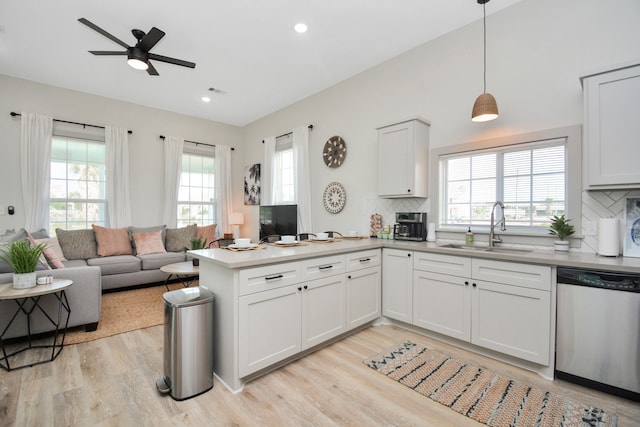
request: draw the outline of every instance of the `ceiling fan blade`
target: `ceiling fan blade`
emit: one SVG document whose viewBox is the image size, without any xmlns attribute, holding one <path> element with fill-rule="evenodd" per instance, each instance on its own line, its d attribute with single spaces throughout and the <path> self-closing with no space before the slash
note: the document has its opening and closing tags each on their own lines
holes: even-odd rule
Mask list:
<svg viewBox="0 0 640 427">
<path fill-rule="evenodd" d="M 143 37 L 138 46 L 147 52 L 153 48 L 166 33 L 162 31 L 155 27 L 151 27 L 153 28 Z"/>
<path fill-rule="evenodd" d="M 155 68 L 151 63 L 152 62 L 147 61 L 148 67 L 148 69 L 146 70 L 149 75 L 158 76 L 159 74 Z"/>
<path fill-rule="evenodd" d="M 91 22 L 84 18 L 80 18 L 77 20 L 90 28 L 106 37 L 125 48 L 129 48 L 129 47 L 126 43 L 114 36 L 104 30 Z"/>
<path fill-rule="evenodd" d="M 195 68 L 196 64 L 195 63 L 182 60 L 164 56 L 151 53 L 149 53 L 149 59 L 151 59 L 163 62 L 182 66 L 191 68 Z"/>
<path fill-rule="evenodd" d="M 95 55 L 127 55 L 127 51 L 88 51 L 91 53 Z"/>
</svg>

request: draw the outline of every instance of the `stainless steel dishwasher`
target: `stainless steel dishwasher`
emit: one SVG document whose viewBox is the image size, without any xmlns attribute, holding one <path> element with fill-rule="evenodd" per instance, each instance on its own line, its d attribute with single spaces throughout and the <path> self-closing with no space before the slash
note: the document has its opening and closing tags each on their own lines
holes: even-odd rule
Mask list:
<svg viewBox="0 0 640 427">
<path fill-rule="evenodd" d="M 638 401 L 640 401 L 640 274 L 609 272 L 559 267 L 557 275 L 557 324 L 556 347 L 556 377 Z"/>
</svg>

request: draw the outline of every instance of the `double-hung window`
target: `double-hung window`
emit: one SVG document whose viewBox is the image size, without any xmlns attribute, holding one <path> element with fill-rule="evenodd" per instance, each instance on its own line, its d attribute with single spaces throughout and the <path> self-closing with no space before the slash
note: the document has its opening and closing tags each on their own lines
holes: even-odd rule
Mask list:
<svg viewBox="0 0 640 427">
<path fill-rule="evenodd" d="M 571 213 L 576 216 L 576 198 L 571 196 L 570 181 L 580 183 L 580 167 L 569 167 L 570 136 L 548 137 L 544 138 L 519 140 L 513 143 L 496 146 L 487 146 L 474 149 L 473 144 L 466 145 L 460 150 L 454 150 L 438 156 L 440 165 L 439 208 L 439 228 L 453 231 L 475 226 L 476 230 L 488 229 L 492 208 L 496 201 L 503 201 L 505 212 L 496 211 L 497 218 L 505 217 L 509 231 L 518 233 L 547 235 L 551 216 Z"/>
<path fill-rule="evenodd" d="M 105 185 L 106 178 L 105 165 L 105 146 L 104 142 L 85 139 L 57 136 L 52 137 L 50 184 L 49 217 L 49 229 L 50 235 L 55 235 L 55 228 L 68 229 L 88 229 L 93 224 L 105 226 L 106 210 Z"/>
<path fill-rule="evenodd" d="M 202 226 L 217 223 L 216 212 L 215 181 L 215 163 L 213 153 L 209 154 L 205 154 L 193 152 L 184 152 L 182 156 L 182 163 L 178 195 L 177 212 L 177 226 L 180 227 L 195 223 Z"/>
<path fill-rule="evenodd" d="M 274 166 L 273 200 L 274 204 L 295 204 L 295 187 L 294 172 L 293 149 L 293 140 L 291 134 L 277 138 L 275 151 Z"/>
</svg>

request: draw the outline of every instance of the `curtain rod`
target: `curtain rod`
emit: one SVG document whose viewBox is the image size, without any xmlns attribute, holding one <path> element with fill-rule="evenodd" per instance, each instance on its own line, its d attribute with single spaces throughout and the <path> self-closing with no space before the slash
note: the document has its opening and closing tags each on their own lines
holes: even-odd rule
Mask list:
<svg viewBox="0 0 640 427">
<path fill-rule="evenodd" d="M 84 127 L 92 127 L 96 128 L 105 129 L 105 127 L 104 126 L 89 124 L 77 122 L 63 120 L 57 119 L 53 119 L 53 121 L 83 126 Z M 17 117 L 15 116 L 21 117 L 20 113 L 11 112 L 10 115 L 13 117 Z M 128 134 L 132 134 L 133 133 L 131 130 L 127 130 Z"/>
<path fill-rule="evenodd" d="M 199 145 L 203 145 L 212 147 L 216 147 L 216 145 L 214 144 L 210 144 L 194 141 L 186 140 L 185 138 L 184 142 L 195 144 L 196 146 Z M 166 137 L 163 135 L 161 135 L 158 137 L 164 141 Z M 234 147 L 230 147 L 231 151 L 234 151 L 235 149 Z"/>
<path fill-rule="evenodd" d="M 291 131 L 278 136 L 276 136 L 276 138 L 280 138 L 291 134 L 294 133 Z M 308 129 L 311 130 L 313 129 L 313 125 L 311 123 L 309 126 L 308 124 Z M 264 143 L 264 140 L 262 140 L 262 143 Z"/>
</svg>

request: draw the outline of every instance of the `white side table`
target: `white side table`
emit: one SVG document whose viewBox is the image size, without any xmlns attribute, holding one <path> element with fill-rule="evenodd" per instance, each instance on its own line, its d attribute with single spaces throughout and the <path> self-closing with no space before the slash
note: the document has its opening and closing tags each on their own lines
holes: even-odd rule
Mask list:
<svg viewBox="0 0 640 427">
<path fill-rule="evenodd" d="M 0 334 L 0 367 L 8 371 L 36 365 L 53 361 L 60 353 L 64 345 L 64 340 L 71 310 L 64 290 L 73 284 L 72 280 L 62 279 L 54 279 L 52 284 L 40 285 L 27 289 L 14 289 L 11 283 L 7 284 L 0 284 L 0 300 L 13 300 L 17 307 L 15 313 Z M 11 353 L 7 353 L 4 336 L 20 313 L 27 316 L 27 344 Z M 32 314 L 37 308 L 54 327 L 52 344 L 42 344 L 34 345 L 32 341 L 31 320 Z M 51 357 L 46 359 L 33 362 L 29 362 L 19 366 L 11 366 L 10 358 L 24 352 L 34 349 L 44 349 L 51 349 Z M 58 313 L 48 313 L 40 303 L 40 299 L 50 294 L 58 300 Z"/>
<path fill-rule="evenodd" d="M 191 261 L 185 261 L 187 262 L 182 262 L 166 265 L 160 268 L 161 271 L 170 274 L 165 281 L 165 285 L 168 291 L 168 282 L 174 275 L 180 280 L 184 287 L 189 287 L 195 280 L 199 278 L 199 266 L 194 266 Z"/>
</svg>

